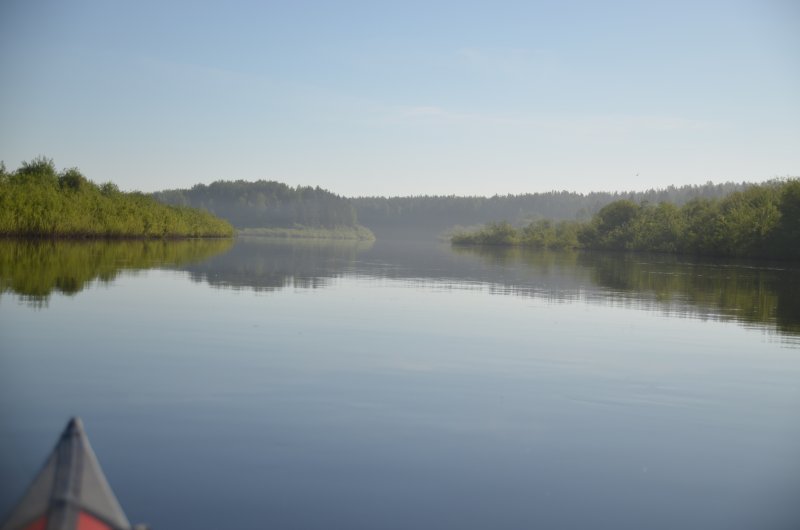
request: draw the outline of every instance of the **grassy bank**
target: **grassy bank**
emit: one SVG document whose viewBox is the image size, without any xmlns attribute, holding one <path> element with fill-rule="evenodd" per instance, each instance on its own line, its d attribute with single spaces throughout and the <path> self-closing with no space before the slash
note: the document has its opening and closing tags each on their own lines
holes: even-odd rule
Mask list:
<svg viewBox="0 0 800 530">
<path fill-rule="evenodd" d="M 450 238 L 454 245 L 490 245 L 519 246 L 541 249 L 581 248 L 607 250 L 628 250 L 740 257 L 800 259 L 800 180 L 793 179 L 753 186 L 720 199 L 696 199 L 680 207 L 670 203 L 650 204 L 637 204 L 629 200 L 616 201 L 604 207 L 589 222 L 540 220 L 518 229 L 507 222 L 494 223 L 475 231 L 457 233 Z"/>
<path fill-rule="evenodd" d="M 57 172 L 52 161 L 43 157 L 22 164 L 15 172 L 8 172 L 0 165 L 0 236 L 13 236 L 59 238 L 171 238 L 194 237 L 231 237 L 234 233 L 233 227 L 226 221 L 198 209 L 163 205 L 147 195 L 136 192 L 128 193 L 122 192 L 110 182 L 99 185 L 88 180 L 75 168 Z"/>
</svg>

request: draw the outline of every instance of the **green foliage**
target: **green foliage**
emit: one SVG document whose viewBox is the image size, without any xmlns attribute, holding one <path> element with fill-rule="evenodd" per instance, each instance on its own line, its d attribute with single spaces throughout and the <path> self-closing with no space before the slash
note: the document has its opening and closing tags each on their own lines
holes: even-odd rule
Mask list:
<svg viewBox="0 0 800 530">
<path fill-rule="evenodd" d="M 549 220 L 540 220 L 530 224 L 521 230 L 521 241 L 524 245 L 539 249 L 544 249 L 552 247 L 556 240 L 556 232 L 554 223 Z"/>
<path fill-rule="evenodd" d="M 142 193 L 121 193 L 115 185 L 108 183 L 98 186 L 85 178 L 77 169 L 73 168 L 57 173 L 52 160 L 40 157 L 30 162 L 24 162 L 18 170 L 0 180 L 0 236 L 67 237 L 225 237 L 233 235 L 233 228 L 226 222 L 206 212 L 190 208 L 167 206 Z"/>
<path fill-rule="evenodd" d="M 632 238 L 634 225 L 640 214 L 641 207 L 629 200 L 618 200 L 604 207 L 595 215 L 591 222 L 591 229 L 582 231 L 580 241 L 586 247 L 598 247 L 610 249 L 624 249 Z"/>
<path fill-rule="evenodd" d="M 708 183 L 701 185 L 675 186 L 638 192 L 594 192 L 585 194 L 565 191 L 511 195 L 496 195 L 491 197 L 459 196 L 362 197 L 350 199 L 357 211 L 359 222 L 370 228 L 379 236 L 425 236 L 451 230 L 457 226 L 477 226 L 504 219 L 517 226 L 524 226 L 535 220 L 548 219 L 553 221 L 566 220 L 588 220 L 603 207 L 615 201 L 627 200 L 637 204 L 657 204 L 668 202 L 679 206 L 696 199 L 715 199 L 746 188 L 747 184 L 730 182 L 719 184 Z"/>
<path fill-rule="evenodd" d="M 518 231 L 507 223 L 494 224 L 475 232 L 458 234 L 450 240 L 455 244 L 469 244 L 522 245 L 534 248 L 585 248 L 605 250 L 629 250 L 745 257 L 800 258 L 800 179 L 751 186 L 718 199 L 697 198 L 680 207 L 664 202 L 654 206 L 623 199 L 604 206 L 589 221 L 555 224 L 546 220 L 536 221 Z M 498 227 L 503 226 L 502 234 Z"/>
<path fill-rule="evenodd" d="M 681 210 L 684 221 L 684 230 L 679 245 L 679 250 L 688 253 L 699 254 L 703 253 L 710 254 L 718 253 L 719 228 L 718 224 L 719 214 L 719 202 L 705 199 L 698 199 L 686 204 Z"/>
<path fill-rule="evenodd" d="M 28 162 L 23 162 L 14 174 L 17 180 L 25 182 L 35 182 L 45 184 L 52 183 L 56 183 L 58 178 L 55 166 L 53 160 L 42 156 L 40 156 Z"/>
<path fill-rule="evenodd" d="M 531 223 L 522 229 L 520 235 L 521 243 L 526 246 L 537 249 L 561 249 L 576 248 L 578 245 L 578 233 L 579 223 L 574 221 L 562 221 L 555 223 L 549 220 L 540 220 Z"/>
<path fill-rule="evenodd" d="M 772 243 L 774 248 L 782 249 L 783 257 L 800 258 L 800 180 L 794 180 L 785 184 L 780 191 L 780 195 L 778 208 L 780 213 L 780 218 L 774 233 L 774 238 Z"/>
<path fill-rule="evenodd" d="M 719 216 L 716 222 L 718 226 L 719 244 L 718 249 L 720 254 L 736 256 L 749 256 L 760 255 L 768 251 L 770 235 L 776 227 L 780 219 L 778 200 L 778 194 L 773 186 L 754 186 L 742 192 L 734 193 L 723 199 L 720 204 Z"/>
<path fill-rule="evenodd" d="M 538 249 L 570 249 L 578 247 L 578 234 L 580 227 L 580 223 L 573 221 L 562 221 L 555 223 L 549 220 L 538 220 L 521 229 L 516 229 L 509 222 L 493 223 L 479 230 L 470 232 L 458 232 L 451 237 L 451 243 L 459 245 L 498 245 L 503 246 L 518 245 Z"/>
<path fill-rule="evenodd" d="M 654 208 L 642 208 L 630 225 L 632 235 L 629 248 L 640 250 L 646 250 L 658 252 L 676 252 L 678 249 L 680 236 L 684 231 L 685 224 L 684 219 L 679 208 L 672 203 L 662 203 Z"/>
<path fill-rule="evenodd" d="M 117 185 L 111 182 L 106 182 L 101 184 L 99 188 L 102 195 L 109 197 L 121 193 Z"/>
<path fill-rule="evenodd" d="M 66 189 L 74 191 L 78 191 L 88 184 L 88 180 L 83 176 L 77 168 L 70 168 L 61 173 L 58 179 L 59 187 L 62 189 Z"/>
<path fill-rule="evenodd" d="M 236 228 L 293 228 L 297 227 L 320 228 L 355 227 L 357 223 L 355 210 L 349 200 L 317 187 L 291 187 L 279 182 L 261 180 L 254 182 L 238 181 L 218 181 L 208 185 L 199 184 L 187 190 L 167 190 L 154 194 L 156 199 L 169 205 L 190 206 L 204 209 L 230 221 Z"/>
<path fill-rule="evenodd" d="M 520 243 L 520 234 L 512 225 L 507 222 L 502 222 L 498 223 L 493 223 L 478 231 L 470 233 L 458 233 L 453 236 L 452 241 L 457 244 L 501 245 L 514 245 Z"/>
</svg>

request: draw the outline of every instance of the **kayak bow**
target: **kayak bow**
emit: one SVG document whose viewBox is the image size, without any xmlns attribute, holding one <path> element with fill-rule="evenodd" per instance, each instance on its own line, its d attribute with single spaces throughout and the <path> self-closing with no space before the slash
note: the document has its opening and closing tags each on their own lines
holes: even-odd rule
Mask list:
<svg viewBox="0 0 800 530">
<path fill-rule="evenodd" d="M 132 527 L 119 504 L 104 475 L 79 418 L 72 418 L 61 435 L 55 447 L 19 502 L 13 509 L 0 530 L 135 530 L 145 528 L 140 526 Z"/>
</svg>

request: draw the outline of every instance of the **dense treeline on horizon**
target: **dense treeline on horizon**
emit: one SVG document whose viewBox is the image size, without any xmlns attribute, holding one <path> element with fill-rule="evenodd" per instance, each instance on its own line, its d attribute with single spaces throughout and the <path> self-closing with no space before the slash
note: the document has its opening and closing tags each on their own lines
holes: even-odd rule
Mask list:
<svg viewBox="0 0 800 530">
<path fill-rule="evenodd" d="M 280 182 L 263 180 L 248 182 L 243 180 L 229 181 L 219 180 L 208 185 L 198 184 L 189 189 L 174 189 L 153 193 L 156 199 L 167 204 L 200 208 L 226 219 L 238 228 L 292 228 L 300 226 L 311 228 L 326 228 L 357 227 L 356 211 L 348 199 L 318 187 L 301 186 L 292 187 Z"/>
<path fill-rule="evenodd" d="M 606 205 L 617 200 L 626 199 L 639 203 L 644 202 L 652 203 L 669 202 L 680 205 L 697 198 L 714 199 L 745 189 L 747 184 L 730 182 L 715 184 L 710 182 L 703 185 L 670 186 L 663 189 L 653 189 L 641 192 L 593 192 L 585 194 L 575 192 L 559 191 L 513 195 L 496 195 L 491 197 L 443 196 L 373 197 L 360 197 L 351 199 L 358 215 L 359 222 L 371 229 L 379 236 L 397 234 L 426 234 L 435 235 L 458 226 L 475 226 L 504 219 L 514 224 L 523 224 L 540 219 L 561 220 L 586 220 Z"/>
<path fill-rule="evenodd" d="M 78 169 L 72 168 L 57 172 L 52 159 L 40 157 L 28 162 L 23 162 L 17 170 L 9 173 L 0 162 L 0 236 L 53 237 L 137 237 L 152 238 L 175 237 L 228 237 L 233 235 L 233 228 L 229 223 L 201 210 L 164 205 L 145 194 L 137 192 L 121 192 L 114 183 L 95 184 L 82 175 Z"/>
<path fill-rule="evenodd" d="M 381 237 L 404 237 L 433 239 L 442 233 L 463 226 L 477 226 L 500 219 L 507 219 L 518 225 L 541 219 L 564 220 L 586 220 L 609 203 L 623 198 L 638 202 L 657 203 L 667 201 L 680 205 L 697 198 L 718 198 L 745 188 L 746 183 L 733 183 L 675 186 L 638 192 L 594 192 L 586 194 L 563 191 L 487 197 L 455 196 L 359 197 L 349 199 L 318 187 L 300 186 L 294 187 L 275 181 L 260 180 L 253 182 L 238 180 L 198 184 L 188 189 L 165 190 L 152 194 L 156 199 L 167 204 L 200 208 L 226 219 L 239 229 L 268 228 L 350 228 L 363 225 Z"/>
<path fill-rule="evenodd" d="M 603 207 L 589 221 L 539 220 L 518 228 L 507 222 L 495 222 L 477 231 L 456 233 L 451 240 L 456 245 L 515 245 L 546 249 L 578 248 L 608 250 L 628 250 L 740 257 L 800 258 L 800 180 L 794 179 L 750 186 L 717 199 L 696 198 L 679 206 L 670 202 L 655 204 L 624 199 L 618 200 Z"/>
</svg>

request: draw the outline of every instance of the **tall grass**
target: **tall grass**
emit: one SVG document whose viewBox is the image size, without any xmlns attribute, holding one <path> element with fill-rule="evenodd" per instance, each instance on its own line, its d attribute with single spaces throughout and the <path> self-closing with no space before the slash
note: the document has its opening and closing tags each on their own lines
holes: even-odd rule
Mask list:
<svg viewBox="0 0 800 530">
<path fill-rule="evenodd" d="M 24 163 L 13 173 L 0 166 L 0 236 L 57 237 L 169 238 L 174 237 L 228 237 L 234 235 L 233 226 L 207 212 L 191 208 L 165 205 L 144 194 L 136 192 L 128 193 L 122 192 L 112 183 L 96 184 L 88 180 L 75 168 L 57 172 L 52 160 L 41 157 Z"/>
</svg>

